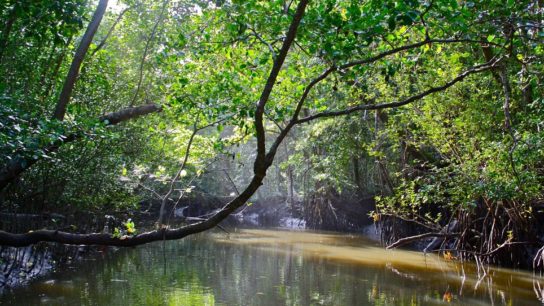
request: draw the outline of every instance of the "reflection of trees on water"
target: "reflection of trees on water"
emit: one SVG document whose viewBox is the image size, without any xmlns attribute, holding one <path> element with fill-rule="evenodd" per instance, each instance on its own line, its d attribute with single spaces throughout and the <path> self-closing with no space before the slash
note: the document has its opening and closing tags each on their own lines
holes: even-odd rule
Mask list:
<svg viewBox="0 0 544 306">
<path fill-rule="evenodd" d="M 402 278 L 410 279 L 419 283 L 437 280 L 434 284 L 435 290 L 425 293 L 423 300 L 428 301 L 434 301 L 453 302 L 467 305 L 487 303 L 494 305 L 516 305 L 531 302 L 536 302 L 535 298 L 540 301 L 544 301 L 544 289 L 542 285 L 543 280 L 541 275 L 532 277 L 527 273 L 503 270 L 498 269 L 488 265 L 479 265 L 471 263 L 451 262 L 443 262 L 442 271 L 433 277 L 422 278 L 415 274 L 398 269 L 391 265 L 386 265 L 387 269 Z M 384 295 L 377 296 L 377 289 L 373 288 L 372 295 L 377 300 L 386 304 L 391 301 Z M 530 290 L 532 284 L 533 291 Z M 380 285 L 375 283 L 377 287 Z"/>
<path fill-rule="evenodd" d="M 527 278 L 527 288 L 521 286 L 521 279 L 528 274 L 511 275 L 511 280 L 499 279 L 506 273 L 498 274 L 489 269 L 485 276 L 479 280 L 476 267 L 450 262 L 443 262 L 443 270 L 416 270 L 395 264 L 370 266 L 328 259 L 324 251 L 320 254 L 294 243 L 274 244 L 269 241 L 261 241 L 250 244 L 221 242 L 195 237 L 176 242 L 158 243 L 134 249 L 121 249 L 115 252 L 109 251 L 86 263 L 76 270 L 55 275 L 49 283 L 44 281 L 28 288 L 24 288 L 10 301 L 16 304 L 27 305 L 37 304 L 45 297 L 62 299 L 63 304 L 96 305 L 262 305 L 413 305 L 441 304 L 445 302 L 468 305 L 493 303 L 497 305 L 522 305 L 542 297 L 541 282 Z"/>
</svg>

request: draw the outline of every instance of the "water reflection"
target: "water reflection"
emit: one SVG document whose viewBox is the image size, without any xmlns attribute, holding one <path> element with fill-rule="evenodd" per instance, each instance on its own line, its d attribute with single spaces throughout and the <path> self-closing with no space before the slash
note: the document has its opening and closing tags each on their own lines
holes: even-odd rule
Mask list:
<svg viewBox="0 0 544 306">
<path fill-rule="evenodd" d="M 387 251 L 357 236 L 294 232 L 246 230 L 232 234 L 205 234 L 175 242 L 159 243 L 133 249 L 126 249 L 90 260 L 76 269 L 62 272 L 28 287 L 19 289 L 0 298 L 1 304 L 26 305 L 291 305 L 523 305 L 540 305 L 536 295 L 542 293 L 542 278 L 535 278 L 530 274 L 501 269 L 489 270 L 486 277 L 478 277 L 475 266 L 447 262 L 435 256 L 424 256 L 420 253 L 403 251 Z"/>
</svg>

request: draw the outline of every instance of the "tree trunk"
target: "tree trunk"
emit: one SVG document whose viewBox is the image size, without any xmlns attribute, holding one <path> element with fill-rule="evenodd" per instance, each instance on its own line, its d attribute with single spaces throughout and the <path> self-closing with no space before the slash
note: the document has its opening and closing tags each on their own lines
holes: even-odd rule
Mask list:
<svg viewBox="0 0 544 306">
<path fill-rule="evenodd" d="M 295 210 L 294 187 L 294 177 L 293 172 L 292 165 L 289 165 L 287 169 L 288 175 L 288 182 L 289 186 L 288 190 L 289 198 L 289 204 L 292 212 L 296 211 Z"/>
<path fill-rule="evenodd" d="M 87 28 L 76 51 L 68 73 L 52 118 L 62 121 L 65 117 L 67 106 L 72 95 L 73 90 L 79 74 L 80 68 L 91 43 L 101 21 L 107 7 L 108 0 L 100 0 L 92 19 Z"/>
<path fill-rule="evenodd" d="M 362 196 L 364 191 L 364 187 L 361 180 L 360 169 L 359 160 L 358 156 L 354 156 L 352 157 L 354 180 L 355 182 L 357 187 L 359 196 L 363 197 Z"/>
</svg>

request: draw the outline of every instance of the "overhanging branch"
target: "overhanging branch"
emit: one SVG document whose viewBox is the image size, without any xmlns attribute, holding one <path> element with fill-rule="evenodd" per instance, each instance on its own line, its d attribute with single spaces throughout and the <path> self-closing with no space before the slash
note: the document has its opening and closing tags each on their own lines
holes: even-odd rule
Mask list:
<svg viewBox="0 0 544 306">
<path fill-rule="evenodd" d="M 339 70 L 345 69 L 360 65 L 371 63 L 386 57 L 400 52 L 417 48 L 425 45 L 434 43 L 439 44 L 467 43 L 476 44 L 481 44 L 492 45 L 504 48 L 502 45 L 479 40 L 463 39 L 457 39 L 454 38 L 450 39 L 428 39 L 418 42 L 412 44 L 406 45 L 389 50 L 379 54 L 375 56 L 364 59 L 349 62 L 338 67 Z"/>
<path fill-rule="evenodd" d="M 353 67 L 372 63 L 392 55 L 417 48 L 427 44 L 437 43 L 440 44 L 466 43 L 492 45 L 505 48 L 501 45 L 485 41 L 466 39 L 427 39 L 426 40 L 398 47 L 364 59 L 353 61 L 337 66 L 331 66 L 310 82 L 305 88 L 298 102 L 292 117 L 285 129 L 281 129 L 280 135 L 278 136 L 267 154 L 266 159 L 270 160 L 283 140 L 287 135 L 294 125 L 302 122 L 298 119 L 303 106 L 312 89 L 319 83 L 327 78 L 331 74 L 338 71 L 349 69 Z M 494 60 L 491 58 L 490 62 Z"/>
<path fill-rule="evenodd" d="M 142 106 L 132 107 L 107 114 L 99 118 L 99 120 L 104 122 L 108 125 L 115 125 L 125 121 L 149 114 L 159 112 L 162 110 L 162 106 L 155 104 L 147 104 Z M 20 156 L 13 157 L 0 171 L 0 190 L 2 190 L 11 182 L 38 161 L 37 159 L 24 157 L 19 155 Z M 45 148 L 41 148 L 46 154 L 56 152 L 62 145 L 73 141 L 82 137 L 82 133 L 73 133 L 59 139 Z"/>
<path fill-rule="evenodd" d="M 366 110 L 374 110 L 399 107 L 419 100 L 431 94 L 443 91 L 463 80 L 469 75 L 482 72 L 490 69 L 496 66 L 503 58 L 498 58 L 486 63 L 475 66 L 458 75 L 458 76 L 441 86 L 431 88 L 418 94 L 397 102 L 384 103 L 378 104 L 367 104 L 354 106 L 343 110 L 331 111 L 323 112 L 312 115 L 296 120 L 294 124 L 300 124 L 321 118 L 334 117 L 346 115 L 356 112 Z"/>
<path fill-rule="evenodd" d="M 261 185 L 269 165 L 265 157 L 265 143 L 263 119 L 264 109 L 281 68 L 296 34 L 299 25 L 309 0 L 301 0 L 296 11 L 281 49 L 271 71 L 258 103 L 255 118 L 258 147 L 257 156 L 255 160 L 254 175 L 251 181 L 240 194 L 207 220 L 175 229 L 161 229 L 132 236 L 119 238 L 105 233 L 79 234 L 58 231 L 42 230 L 21 234 L 17 234 L 0 231 L 0 245 L 5 245 L 19 247 L 27 246 L 42 241 L 69 244 L 124 246 L 134 246 L 160 240 L 170 240 L 177 239 L 213 228 L 237 209 L 246 203 Z"/>
<path fill-rule="evenodd" d="M 0 231 L 0 245 L 16 247 L 23 247 L 42 242 L 51 242 L 75 245 L 101 245 L 125 247 L 130 247 L 162 240 L 174 240 L 183 238 L 189 235 L 205 231 L 214 227 L 241 206 L 244 205 L 260 186 L 264 177 L 261 173 L 255 175 L 250 183 L 243 192 L 225 206 L 219 211 L 209 218 L 201 222 L 174 229 L 168 229 L 164 228 L 132 236 L 115 237 L 107 233 L 101 233 L 81 234 L 50 230 L 39 230 L 26 233 L 16 234 L 3 231 Z"/>
</svg>

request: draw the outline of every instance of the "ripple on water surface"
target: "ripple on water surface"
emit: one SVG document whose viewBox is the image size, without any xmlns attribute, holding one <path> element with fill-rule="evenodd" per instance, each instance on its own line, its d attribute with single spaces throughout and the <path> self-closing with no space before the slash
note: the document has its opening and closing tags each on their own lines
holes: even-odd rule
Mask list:
<svg viewBox="0 0 544 306">
<path fill-rule="evenodd" d="M 385 250 L 374 242 L 355 235 L 298 231 L 292 232 L 269 230 L 243 230 L 230 234 L 219 233 L 198 235 L 178 241 L 161 242 L 135 248 L 106 253 L 82 263 L 77 269 L 57 273 L 23 288 L 18 288 L 0 298 L 1 305 L 14 305 L 541 305 L 538 299 L 544 288 L 544 280 L 529 273 L 505 269 L 490 269 L 485 276 L 479 275 L 475 265 L 447 261 L 437 256 L 402 250 Z"/>
</svg>

